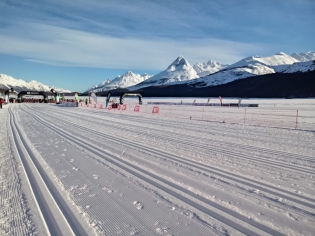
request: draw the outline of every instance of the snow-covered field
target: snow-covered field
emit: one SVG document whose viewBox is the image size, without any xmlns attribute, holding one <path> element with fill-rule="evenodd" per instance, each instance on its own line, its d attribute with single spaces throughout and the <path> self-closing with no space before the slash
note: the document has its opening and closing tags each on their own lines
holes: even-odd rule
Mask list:
<svg viewBox="0 0 315 236">
<path fill-rule="evenodd" d="M 290 99 L 286 100 L 253 100 L 249 103 L 259 103 L 260 107 L 249 110 L 266 114 L 282 113 L 283 117 L 294 117 L 295 111 L 299 111 L 299 122 L 304 122 L 304 126 L 281 127 L 277 128 L 221 121 L 207 122 L 201 119 L 185 119 L 181 117 L 163 115 L 163 106 L 160 113 L 124 111 L 62 106 L 49 104 L 7 104 L 0 112 L 0 235 L 186 235 L 315 235 L 315 121 L 315 101 L 311 99 Z M 209 107 L 212 116 L 229 117 L 244 112 L 244 108 L 220 107 Z M 182 105 L 180 116 L 191 116 L 191 107 Z M 263 121 L 270 116 L 256 116 Z"/>
</svg>

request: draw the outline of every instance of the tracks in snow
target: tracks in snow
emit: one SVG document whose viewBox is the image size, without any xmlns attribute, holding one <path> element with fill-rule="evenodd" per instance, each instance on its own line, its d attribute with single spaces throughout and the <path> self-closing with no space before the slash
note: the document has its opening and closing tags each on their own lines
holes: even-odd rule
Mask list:
<svg viewBox="0 0 315 236">
<path fill-rule="evenodd" d="M 228 157 L 242 159 L 248 161 L 252 161 L 273 167 L 285 169 L 291 171 L 295 171 L 310 174 L 314 174 L 314 169 L 296 166 L 289 163 L 276 160 L 268 159 L 261 154 L 257 157 L 254 157 L 251 155 L 234 151 L 227 150 L 226 147 L 230 147 L 249 151 L 258 153 L 262 153 L 270 155 L 276 155 L 285 158 L 291 158 L 295 160 L 307 161 L 311 162 L 315 162 L 315 158 L 297 154 L 257 147 L 240 144 L 237 144 L 225 141 L 223 142 L 221 141 L 209 140 L 209 143 L 198 143 L 197 140 L 194 143 L 194 148 L 202 150 L 208 153 L 219 152 L 224 155 Z M 123 129 L 131 132 L 138 135 L 142 135 L 150 139 L 162 139 L 174 145 L 179 143 L 184 145 L 191 146 L 191 137 L 182 133 L 180 137 L 177 137 L 175 139 L 173 133 L 166 130 L 163 133 L 163 135 L 159 134 L 156 129 L 152 128 L 148 128 L 147 131 L 142 131 L 140 126 L 134 125 L 132 127 L 124 125 Z M 119 124 L 111 124 L 112 127 L 121 128 L 123 127 Z M 56 118 L 62 122 L 67 122 L 64 120 L 60 119 Z M 95 121 L 95 123 L 101 124 L 103 123 Z M 70 125 L 74 125 L 72 123 L 68 122 Z"/>
<path fill-rule="evenodd" d="M 185 128 L 192 130 L 197 130 L 198 132 L 210 134 L 217 135 L 217 134 L 224 135 L 225 131 L 229 133 L 224 136 L 239 138 L 239 134 L 231 132 L 232 130 L 223 126 L 211 126 L 211 130 L 207 130 L 205 131 L 204 127 L 196 127 L 194 123 L 185 123 Z M 171 119 L 165 119 L 147 116 L 141 116 L 142 120 L 144 120 L 146 124 L 163 125 L 167 124 L 173 127 L 182 128 L 182 126 L 175 121 Z M 102 114 L 106 113 L 106 116 L 109 116 L 113 118 L 118 118 L 117 123 L 123 117 L 128 117 L 128 121 L 139 121 L 139 116 L 132 115 L 127 113 L 128 114 L 122 113 L 115 113 L 103 111 L 95 111 L 92 113 L 87 110 L 82 110 L 87 116 L 91 116 L 91 114 Z M 271 137 L 269 132 L 265 132 L 263 127 L 259 127 L 260 131 L 259 132 L 259 138 L 254 134 L 241 134 L 244 135 L 250 135 L 251 140 L 263 141 L 267 138 L 277 143 L 279 139 L 284 137 L 280 136 L 275 133 Z M 296 141 L 290 137 L 285 137 L 287 142 Z M 308 142 L 307 144 L 301 146 L 308 146 Z M 254 127 L 247 127 L 248 128 L 252 129 Z"/>
<path fill-rule="evenodd" d="M 182 187 L 181 186 L 129 162 L 119 158 L 116 156 L 108 153 L 104 153 L 104 150 L 93 144 L 86 141 L 84 137 L 78 134 L 73 134 L 55 125 L 52 125 L 44 119 L 29 113 L 27 113 L 31 116 L 38 122 L 67 140 L 87 150 L 96 156 L 111 163 L 129 173 L 184 202 L 189 205 L 239 231 L 248 235 L 257 235 L 257 229 L 261 230 L 262 232 L 274 235 L 282 235 L 280 232 L 260 223 L 250 219 L 228 208 L 218 204 L 187 189 Z M 217 169 L 202 165 L 197 162 L 185 160 L 177 156 L 158 150 L 154 150 L 155 154 L 165 158 L 170 158 L 179 163 L 190 166 L 209 173 L 213 173 L 233 181 L 247 185 L 251 185 L 252 179 L 245 179 L 241 176 L 236 175 L 228 172 L 222 173 L 222 170 Z M 274 186 L 270 186 L 262 187 L 263 183 L 259 182 L 256 184 L 252 184 L 252 186 L 268 191 L 278 196 L 283 192 L 283 189 L 274 189 Z M 90 129 L 74 125 L 69 122 L 67 125 L 79 129 L 110 139 L 115 138 L 112 136 L 108 136 Z M 130 145 L 131 147 L 152 153 L 152 149 L 147 148 L 136 144 L 136 143 L 126 141 L 125 145 Z M 292 200 L 301 204 L 307 204 L 314 207 L 314 204 L 306 202 L 313 199 L 304 199 L 305 201 L 300 200 L 288 191 L 291 196 Z M 122 139 L 117 139 L 113 141 L 120 142 L 125 141 Z M 283 196 L 288 199 L 287 193 Z"/>
<path fill-rule="evenodd" d="M 9 108 L 10 118 L 10 123 L 12 135 L 12 141 L 15 147 L 15 154 L 21 162 L 28 184 L 44 226 L 47 235 L 85 235 L 86 233 L 74 214 L 66 203 L 58 190 L 50 179 L 34 153 L 28 143 L 17 123 L 14 113 L 11 108 Z"/>
<path fill-rule="evenodd" d="M 144 146 L 137 143 L 120 138 L 91 129 L 56 118 L 67 125 L 67 127 L 72 127 L 77 130 L 81 130 L 89 133 L 118 143 L 131 148 L 136 149 L 149 154 L 154 154 L 161 158 L 163 158 L 173 162 L 177 164 L 183 165 L 187 167 L 193 168 L 203 173 L 215 175 L 246 186 L 277 196 L 291 201 L 309 208 L 315 208 L 315 199 L 296 193 L 292 192 L 276 186 L 243 176 L 206 164 L 184 158 L 173 154 L 149 147 Z M 314 174 L 314 172 L 307 168 L 294 168 L 293 170 L 311 174 Z M 299 210 L 306 212 L 308 215 L 315 216 L 313 213 L 305 211 L 301 209 L 295 208 Z M 84 137 L 76 132 L 76 136 L 81 136 L 83 140 Z M 242 155 L 233 152 L 233 155 L 241 156 Z M 184 143 L 183 140 L 178 140 L 181 144 Z M 284 166 L 291 171 L 292 169 L 287 166 Z M 274 166 L 277 163 L 273 163 Z M 35 119 L 37 118 L 33 116 Z"/>
</svg>

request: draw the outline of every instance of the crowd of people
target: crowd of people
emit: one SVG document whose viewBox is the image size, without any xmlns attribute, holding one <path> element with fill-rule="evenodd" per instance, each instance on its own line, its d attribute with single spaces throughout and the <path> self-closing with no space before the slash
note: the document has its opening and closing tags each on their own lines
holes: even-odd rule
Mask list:
<svg viewBox="0 0 315 236">
<path fill-rule="evenodd" d="M 29 98 L 25 98 L 21 99 L 21 102 L 26 103 L 43 103 L 46 101 L 43 99 Z M 52 99 L 49 99 L 48 102 L 52 102 Z"/>
<path fill-rule="evenodd" d="M 54 99 L 49 99 L 29 98 L 22 98 L 20 101 L 20 102 L 25 103 L 46 103 L 44 102 L 51 103 L 56 103 L 56 100 Z M 73 103 L 78 102 L 74 99 L 63 99 L 65 100 L 61 100 L 60 103 L 65 102 L 71 102 Z M 5 99 L 0 97 L 0 107 L 2 110 L 3 104 L 5 104 Z M 15 99 L 10 98 L 12 99 L 9 99 L 9 103 L 15 103 L 19 101 Z M 79 102 L 85 102 L 86 104 L 88 103 L 88 99 L 82 100 L 84 99 L 80 99 Z M 77 104 L 78 106 L 78 103 Z"/>
<path fill-rule="evenodd" d="M 24 98 L 20 100 L 22 101 L 20 102 L 25 103 L 45 103 L 45 99 L 28 98 Z M 59 101 L 62 103 L 63 102 L 76 102 L 76 100 L 74 99 L 67 99 Z M 57 100 L 51 99 L 47 99 L 47 103 L 55 103 L 56 101 Z M 81 103 L 84 100 L 80 100 Z"/>
</svg>

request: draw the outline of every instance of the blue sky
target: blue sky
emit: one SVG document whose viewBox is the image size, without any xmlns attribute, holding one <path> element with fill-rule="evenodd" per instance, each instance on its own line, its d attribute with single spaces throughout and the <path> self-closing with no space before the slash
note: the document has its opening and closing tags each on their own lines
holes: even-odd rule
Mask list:
<svg viewBox="0 0 315 236">
<path fill-rule="evenodd" d="M 163 70 L 181 54 L 192 64 L 212 59 L 224 64 L 233 63 L 247 56 L 256 55 L 268 56 L 282 51 L 289 55 L 295 52 L 315 51 L 315 0 L 221 0 L 217 1 L 207 0 L 90 0 L 2 0 L 0 4 L 0 73 L 28 81 L 35 80 L 48 85 L 80 92 L 109 78 L 112 79 L 130 70 L 136 73 L 147 73 L 153 75 Z"/>
</svg>

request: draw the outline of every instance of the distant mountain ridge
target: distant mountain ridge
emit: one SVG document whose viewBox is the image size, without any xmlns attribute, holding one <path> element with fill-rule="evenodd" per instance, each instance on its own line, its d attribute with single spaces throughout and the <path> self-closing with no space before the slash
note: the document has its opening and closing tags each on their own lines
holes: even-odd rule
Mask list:
<svg viewBox="0 0 315 236">
<path fill-rule="evenodd" d="M 163 71 L 151 77 L 144 78 L 140 83 L 125 76 L 125 82 L 118 82 L 123 79 L 119 76 L 113 80 L 117 81 L 114 86 L 107 86 L 111 83 L 103 85 L 101 91 L 106 91 L 118 88 L 126 88 L 129 90 L 137 90 L 145 87 L 191 83 L 198 83 L 200 87 L 209 86 L 215 86 L 232 82 L 235 80 L 261 75 L 277 73 L 291 73 L 309 71 L 314 70 L 311 63 L 302 64 L 315 59 L 315 52 L 299 53 L 294 53 L 290 56 L 282 52 L 273 55 L 264 57 L 260 56 L 255 56 L 247 57 L 231 65 L 227 65 L 221 64 L 213 60 L 209 60 L 208 62 L 198 63 L 192 66 L 189 63 L 183 56 L 180 56 Z"/>
<path fill-rule="evenodd" d="M 6 90 L 12 88 L 16 91 L 18 92 L 23 91 L 50 91 L 52 87 L 53 88 L 57 91 L 61 93 L 64 92 L 64 93 L 71 92 L 70 90 L 60 89 L 62 88 L 57 88 L 53 86 L 48 86 L 41 83 L 33 80 L 28 82 L 25 81 L 20 79 L 16 79 L 8 75 L 2 74 L 0 74 L 0 89 Z"/>
<path fill-rule="evenodd" d="M 260 65 L 267 66 L 274 70 L 276 72 L 280 72 L 284 70 L 290 65 L 297 62 L 301 62 L 300 61 L 282 52 L 266 57 L 257 56 L 253 56 L 245 58 L 229 66 L 228 68 L 237 68 L 252 65 Z"/>
<path fill-rule="evenodd" d="M 178 82 L 187 81 L 192 79 L 199 78 L 198 74 L 185 58 L 183 56 L 179 56 L 176 60 L 167 67 L 167 69 L 148 79 L 142 82 L 131 87 L 127 87 L 129 88 L 127 89 L 134 90 L 144 87 L 153 86 Z"/>
<path fill-rule="evenodd" d="M 314 60 L 302 62 L 297 62 L 291 65 L 282 72 L 283 73 L 303 73 L 313 71 L 315 70 L 315 58 Z"/>
<path fill-rule="evenodd" d="M 313 71 L 314 69 L 313 61 L 301 62 L 294 58 L 284 53 L 279 53 L 268 57 L 254 56 L 245 58 L 233 64 L 228 66 L 221 70 L 216 73 L 191 81 L 191 83 L 199 83 L 199 87 L 215 86 L 232 82 L 236 80 L 255 76 L 262 75 L 277 73 L 291 73 Z"/>
<path fill-rule="evenodd" d="M 197 63 L 194 65 L 193 66 L 194 69 L 197 73 L 199 77 L 202 77 L 207 76 L 210 74 L 212 74 L 227 67 L 229 65 L 224 65 L 217 62 L 213 60 L 209 60 L 208 62 L 201 63 Z"/>
<path fill-rule="evenodd" d="M 138 84 L 151 77 L 151 75 L 145 74 L 147 73 L 140 75 L 141 74 L 136 74 L 130 71 L 127 71 L 124 75 L 120 76 L 120 75 L 115 78 L 116 79 L 111 80 L 109 79 L 103 82 L 97 86 L 93 86 L 88 90 L 84 92 L 86 92 L 90 91 L 94 92 L 98 92 L 110 90 L 120 88 L 124 88 L 132 86 L 136 84 Z"/>
<path fill-rule="evenodd" d="M 307 52 L 305 53 L 293 53 L 291 56 L 301 62 L 305 62 L 315 60 L 315 52 Z"/>
<path fill-rule="evenodd" d="M 272 74 L 276 72 L 271 68 L 267 66 L 257 63 L 253 64 L 245 65 L 241 66 L 243 67 L 226 68 L 219 71 L 213 74 L 191 81 L 191 83 L 194 83 L 199 82 L 201 87 L 211 86 L 215 86 L 232 82 L 235 80 L 242 79 L 254 76 L 268 74 Z"/>
<path fill-rule="evenodd" d="M 137 91 L 144 97 L 218 97 L 218 96 L 242 98 L 315 98 L 315 70 L 302 73 L 301 72 L 289 73 L 276 73 L 261 75 L 235 80 L 231 82 L 215 86 L 200 86 L 201 82 L 196 81 L 194 82 L 170 85 L 145 87 Z"/>
<path fill-rule="evenodd" d="M 282 52 L 273 55 L 264 57 L 260 56 L 255 56 L 247 57 L 231 65 L 225 65 L 213 60 L 201 63 L 197 63 L 192 66 L 182 55 L 177 58 L 164 70 L 153 76 L 146 74 L 141 75 L 128 71 L 123 76 L 118 76 L 112 80 L 108 79 L 97 85 L 92 86 L 88 91 L 100 92 L 118 89 L 137 90 L 147 87 L 153 87 L 180 84 L 194 85 L 194 88 L 199 88 L 226 84 L 238 80 L 256 76 L 280 73 L 305 73 L 315 70 L 315 52 L 299 53 L 294 53 L 290 56 Z M 15 79 L 9 75 L 0 74 L 0 89 L 8 89 L 12 87 L 18 92 L 23 90 L 49 91 L 53 87 L 34 81 L 27 82 L 19 79 Z M 59 92 L 71 92 L 68 90 L 54 88 Z"/>
</svg>

